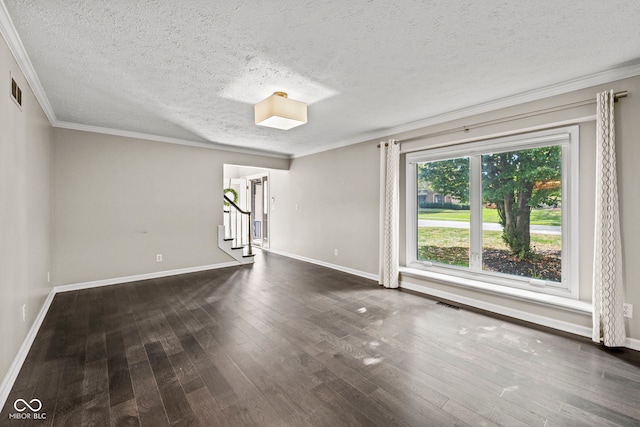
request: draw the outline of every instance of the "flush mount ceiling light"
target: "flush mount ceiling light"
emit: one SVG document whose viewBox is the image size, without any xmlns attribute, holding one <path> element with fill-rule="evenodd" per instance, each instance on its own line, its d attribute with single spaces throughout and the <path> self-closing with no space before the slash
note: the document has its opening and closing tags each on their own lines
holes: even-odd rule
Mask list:
<svg viewBox="0 0 640 427">
<path fill-rule="evenodd" d="M 256 125 L 265 126 L 285 130 L 307 123 L 307 104 L 296 100 L 289 99 L 287 94 L 283 92 L 276 92 L 254 106 Z"/>
</svg>

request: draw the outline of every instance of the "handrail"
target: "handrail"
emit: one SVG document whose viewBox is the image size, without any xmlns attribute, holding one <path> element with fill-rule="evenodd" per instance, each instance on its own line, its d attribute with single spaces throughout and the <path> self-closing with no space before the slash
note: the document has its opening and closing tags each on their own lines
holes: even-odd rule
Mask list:
<svg viewBox="0 0 640 427">
<path fill-rule="evenodd" d="M 239 212 L 243 215 L 247 215 L 247 241 L 248 255 L 253 255 L 252 251 L 251 232 L 251 223 L 250 225 L 251 211 L 245 211 L 238 206 L 235 202 L 223 194 L 224 200 L 231 206 L 235 209 L 234 212 Z M 240 225 L 240 233 L 238 233 L 238 226 L 237 219 L 234 222 L 235 228 L 232 229 L 231 219 L 231 210 L 229 210 L 229 222 L 230 232 L 233 238 L 236 242 L 236 246 L 239 242 L 240 247 L 243 246 L 242 237 L 237 238 L 243 234 L 244 222 L 241 218 Z M 236 219 L 238 214 L 233 214 Z"/>
<path fill-rule="evenodd" d="M 245 211 L 243 210 L 239 207 L 230 199 L 225 195 L 223 195 L 224 199 L 237 210 L 241 213 L 244 214 L 249 215 L 252 213 L 249 211 Z"/>
</svg>

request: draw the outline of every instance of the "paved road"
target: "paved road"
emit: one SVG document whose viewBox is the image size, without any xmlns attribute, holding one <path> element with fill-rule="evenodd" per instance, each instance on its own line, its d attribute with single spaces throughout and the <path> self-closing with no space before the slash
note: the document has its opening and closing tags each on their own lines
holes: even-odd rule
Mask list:
<svg viewBox="0 0 640 427">
<path fill-rule="evenodd" d="M 436 227 L 459 228 L 469 229 L 470 226 L 469 222 L 455 221 L 429 220 L 418 220 L 418 226 L 427 227 Z M 561 235 L 561 226 L 530 225 L 530 233 Z M 495 223 L 483 223 L 483 230 L 498 231 L 502 231 L 502 225 Z"/>
</svg>

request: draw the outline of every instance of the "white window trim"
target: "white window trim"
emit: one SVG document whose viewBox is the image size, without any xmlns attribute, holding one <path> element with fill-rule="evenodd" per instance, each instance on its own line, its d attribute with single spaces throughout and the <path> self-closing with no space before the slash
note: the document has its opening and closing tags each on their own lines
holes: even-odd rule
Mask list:
<svg viewBox="0 0 640 427">
<path fill-rule="evenodd" d="M 572 299 L 579 299 L 579 218 L 578 214 L 579 198 L 579 125 L 529 132 L 511 136 L 477 140 L 453 146 L 428 149 L 406 154 L 406 266 L 414 271 L 438 273 L 442 277 L 450 277 L 452 284 L 459 283 L 460 279 L 469 279 L 464 282 L 471 286 L 476 282 L 479 290 L 487 289 L 485 284 L 504 288 L 505 293 L 511 294 L 513 288 Z M 555 142 L 561 143 L 562 149 L 562 193 L 563 197 L 562 234 L 562 282 L 560 286 L 556 283 L 533 279 L 483 271 L 473 271 L 469 269 L 426 262 L 417 260 L 417 163 L 429 161 L 445 160 L 457 157 L 470 156 L 505 149 L 526 149 L 549 145 Z M 481 196 L 481 180 L 470 180 L 470 194 L 471 216 L 471 233 L 482 233 L 481 216 L 477 212 L 473 214 L 474 206 L 478 210 L 477 198 Z M 480 166 L 479 159 L 470 157 L 470 173 Z M 472 257 L 482 248 L 470 247 Z M 476 238 L 474 242 L 481 241 Z"/>
</svg>

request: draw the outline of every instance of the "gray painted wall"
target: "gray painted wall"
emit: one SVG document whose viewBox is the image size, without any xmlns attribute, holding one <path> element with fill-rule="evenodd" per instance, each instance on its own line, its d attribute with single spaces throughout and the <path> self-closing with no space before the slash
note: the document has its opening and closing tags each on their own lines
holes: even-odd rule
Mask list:
<svg viewBox="0 0 640 427">
<path fill-rule="evenodd" d="M 304 157 L 293 159 L 289 172 L 276 171 L 271 173 L 271 195 L 276 201 L 271 206 L 271 248 L 277 250 L 369 273 L 378 273 L 378 202 L 379 196 L 378 151 L 374 145 L 359 144 Z M 333 255 L 336 248 L 339 256 Z"/>
<path fill-rule="evenodd" d="M 640 290 L 638 284 L 640 268 L 634 261 L 640 254 L 638 239 L 640 235 L 640 226 L 634 219 L 640 207 L 634 182 L 640 182 L 640 172 L 637 167 L 640 156 L 637 140 L 640 133 L 640 123 L 635 119 L 640 113 L 640 98 L 632 94 L 640 94 L 640 77 L 635 77 L 526 104 L 440 125 L 403 135 L 398 135 L 399 139 L 417 138 L 404 145 L 404 149 L 411 150 L 447 144 L 462 140 L 558 123 L 570 122 L 595 115 L 595 104 L 553 112 L 532 117 L 484 127 L 466 132 L 462 132 L 431 138 L 420 138 L 419 135 L 479 122 L 513 116 L 517 114 L 549 108 L 595 98 L 597 92 L 610 89 L 615 91 L 628 90 L 632 95 L 619 102 L 616 108 L 616 132 L 621 218 L 623 234 L 623 252 L 626 301 L 637 306 L 640 302 Z M 580 300 L 592 301 L 592 270 L 595 191 L 595 119 L 580 123 L 580 204 L 579 208 L 580 224 L 579 262 L 580 282 Z M 474 291 L 430 283 L 431 287 L 496 304 L 584 326 L 591 327 L 591 317 L 562 310 L 535 305 L 496 296 L 484 295 Z M 640 318 L 636 315 L 634 319 L 627 319 L 627 333 L 630 338 L 640 339 Z M 420 283 L 415 278 L 411 282 Z"/>
<path fill-rule="evenodd" d="M 290 160 L 258 156 L 71 130 L 54 129 L 54 258 L 53 279 L 57 286 L 228 262 L 233 260 L 217 247 L 217 226 L 222 223 L 223 164 L 228 163 L 273 168 L 287 168 Z M 163 263 L 156 262 L 156 254 L 163 254 Z"/>
<path fill-rule="evenodd" d="M 8 84 L 0 95 L 0 209 L 2 229 L 0 244 L 0 328 L 3 344 L 0 350 L 0 375 L 4 375 L 51 288 L 46 279 L 49 270 L 56 286 L 220 263 L 231 259 L 216 247 L 216 226 L 222 223 L 222 193 L 223 163 L 273 169 L 270 173 L 272 203 L 271 220 L 271 248 L 372 274 L 377 274 L 378 246 L 378 141 L 370 141 L 290 161 L 85 132 L 51 128 L 4 43 L 0 45 L 0 73 L 14 72 L 24 92 L 24 109 L 20 113 L 8 96 Z M 636 305 L 636 317 L 628 321 L 629 336 L 640 340 L 640 264 L 634 261 L 640 256 L 640 226 L 636 218 L 640 208 L 636 185 L 640 180 L 640 121 L 640 76 L 602 86 L 389 137 L 405 140 L 403 149 L 416 149 L 574 119 L 595 114 L 593 105 L 434 138 L 425 138 L 425 134 L 466 124 L 503 117 L 591 98 L 602 89 L 628 90 L 632 94 L 617 107 L 617 124 L 620 196 L 627 301 Z M 581 300 L 590 301 L 593 212 L 594 122 L 581 124 L 581 246 Z M 581 325 L 591 325 L 587 316 L 454 287 L 429 283 L 453 293 Z M 27 322 L 21 322 L 21 304 L 28 304 Z M 165 256 L 162 264 L 155 262 L 157 252 Z M 51 224 L 52 193 L 54 218 Z M 53 193 L 50 183 L 53 169 Z"/>
<path fill-rule="evenodd" d="M 378 153 L 376 140 L 292 160 L 288 178 L 281 172 L 272 174 L 272 194 L 276 199 L 276 210 L 272 212 L 272 248 L 294 254 L 377 275 L 378 243 L 377 231 L 378 217 Z M 389 136 L 403 141 L 402 150 L 418 150 L 516 130 L 532 129 L 554 123 L 576 122 L 580 118 L 595 115 L 595 104 L 484 127 L 479 129 L 429 138 L 428 134 L 469 124 L 503 118 L 587 99 L 595 99 L 595 93 L 606 89 L 627 90 L 632 94 L 616 106 L 617 120 L 618 173 L 623 241 L 626 301 L 633 304 L 637 314 L 640 306 L 640 264 L 634 261 L 640 257 L 640 223 L 636 220 L 640 209 L 637 186 L 640 181 L 640 122 L 640 86 L 640 76 L 588 89 L 413 131 Z M 595 139 L 595 120 L 580 123 L 580 300 L 591 301 L 594 207 Z M 447 292 L 582 326 L 591 327 L 590 316 L 460 288 L 403 277 L 413 283 L 422 283 Z M 636 314 L 634 319 L 627 319 L 628 336 L 640 340 L 640 315 Z M 404 210 L 401 214 L 401 262 L 405 259 Z M 339 257 L 333 255 L 334 247 L 339 249 Z M 401 202 L 404 207 L 404 193 Z"/>
<path fill-rule="evenodd" d="M 0 39 L 0 110 L 0 343 L 0 380 L 5 376 L 19 349 L 51 289 L 46 279 L 51 266 L 51 127 L 48 121 L 4 41 Z M 10 98 L 10 72 L 21 88 L 23 93 L 22 111 Z M 26 321 L 22 322 L 22 307 L 25 303 L 27 308 Z"/>
</svg>

